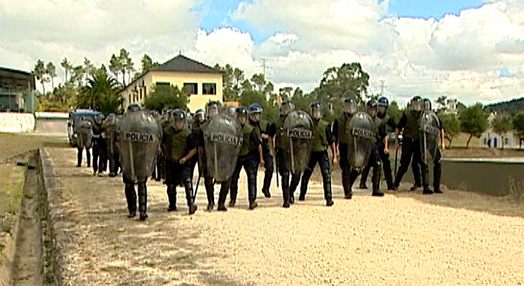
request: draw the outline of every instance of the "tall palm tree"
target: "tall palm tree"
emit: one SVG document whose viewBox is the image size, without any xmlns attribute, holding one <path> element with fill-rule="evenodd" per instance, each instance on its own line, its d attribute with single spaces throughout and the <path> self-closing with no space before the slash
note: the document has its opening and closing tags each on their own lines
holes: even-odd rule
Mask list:
<svg viewBox="0 0 524 286">
<path fill-rule="evenodd" d="M 49 62 L 46 67 L 46 72 L 49 76 L 51 80 L 52 85 L 52 89 L 54 92 L 54 77 L 58 76 L 57 75 L 56 72 L 56 68 L 54 64 L 51 62 Z"/>
<path fill-rule="evenodd" d="M 43 61 L 39 59 L 35 65 L 34 70 L 35 71 L 33 71 L 38 81 L 40 81 L 42 85 L 44 95 L 46 94 L 45 90 L 46 74 L 46 69 L 44 61 Z"/>
<path fill-rule="evenodd" d="M 117 94 L 117 90 L 119 85 L 116 79 L 103 70 L 100 70 L 93 74 L 92 77 L 87 80 L 87 85 L 83 88 L 81 96 L 77 99 L 77 106 L 80 108 L 92 108 L 107 113 L 116 112 L 121 103 L 121 99 Z"/>
<path fill-rule="evenodd" d="M 61 65 L 64 69 L 65 71 L 65 82 L 69 81 L 68 80 L 68 73 L 71 68 L 71 64 L 65 56 L 61 63 Z"/>
</svg>

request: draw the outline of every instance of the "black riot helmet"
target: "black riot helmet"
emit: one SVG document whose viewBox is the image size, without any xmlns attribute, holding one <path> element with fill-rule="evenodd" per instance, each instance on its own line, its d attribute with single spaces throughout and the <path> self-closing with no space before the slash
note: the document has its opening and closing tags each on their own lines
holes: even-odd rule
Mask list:
<svg viewBox="0 0 524 286">
<path fill-rule="evenodd" d="M 376 100 L 372 99 L 366 103 L 366 107 L 369 115 L 373 117 L 375 117 L 377 113 L 377 109 L 378 105 Z"/>
<path fill-rule="evenodd" d="M 355 99 L 351 97 L 350 98 L 346 98 L 344 101 L 344 112 L 349 114 L 351 115 L 357 112 L 357 103 Z"/>
<path fill-rule="evenodd" d="M 207 104 L 207 115 L 209 120 L 211 120 L 214 116 L 219 114 L 221 109 L 221 103 L 217 101 L 212 101 Z"/>
<path fill-rule="evenodd" d="M 130 104 L 127 108 L 128 113 L 130 111 L 136 111 L 141 110 L 141 106 L 139 104 L 135 103 L 132 104 Z"/>
<path fill-rule="evenodd" d="M 249 113 L 247 108 L 244 106 L 240 106 L 236 109 L 236 113 L 237 119 L 242 126 L 244 125 L 247 120 L 248 116 Z"/>
<path fill-rule="evenodd" d="M 378 108 L 377 106 L 378 116 L 379 114 L 382 118 L 386 113 L 389 105 L 389 100 L 385 97 L 383 96 L 379 98 L 377 102 Z"/>
<path fill-rule="evenodd" d="M 186 123 L 187 116 L 186 112 L 180 109 L 176 109 L 172 112 L 171 121 L 176 131 L 177 130 L 178 131 L 183 129 Z"/>
<path fill-rule="evenodd" d="M 422 107 L 422 98 L 418 95 L 417 95 L 413 97 L 411 101 L 411 107 L 413 111 L 417 112 L 421 111 Z"/>
<path fill-rule="evenodd" d="M 195 113 L 195 117 L 197 122 L 200 123 L 204 122 L 205 118 L 205 113 L 204 109 L 198 109 Z"/>
<path fill-rule="evenodd" d="M 321 103 L 315 102 L 310 105 L 310 113 L 312 118 L 316 120 L 317 120 L 321 119 L 323 115 L 322 112 L 322 107 Z"/>
<path fill-rule="evenodd" d="M 432 104 L 430 99 L 426 98 L 425 97 L 422 101 L 422 107 L 423 111 L 431 111 L 432 109 Z"/>
<path fill-rule="evenodd" d="M 286 100 L 282 102 L 280 106 L 280 116 L 286 116 L 293 111 L 294 111 L 295 107 L 293 103 L 290 100 Z"/>
</svg>

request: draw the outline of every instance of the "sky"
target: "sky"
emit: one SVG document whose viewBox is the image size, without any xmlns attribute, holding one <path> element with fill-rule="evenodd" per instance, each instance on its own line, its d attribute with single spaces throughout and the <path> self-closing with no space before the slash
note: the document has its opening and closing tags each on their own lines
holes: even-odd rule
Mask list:
<svg viewBox="0 0 524 286">
<path fill-rule="evenodd" d="M 434 99 L 443 94 L 469 104 L 480 102 L 486 104 L 524 96 L 524 0 L 444 0 L 438 1 L 416 0 L 249 0 L 53 0 L 1 0 L 0 5 L 0 66 L 30 71 L 38 59 L 55 63 L 58 73 L 57 84 L 64 79 L 64 72 L 59 63 L 65 57 L 75 64 L 81 64 L 85 56 L 97 65 L 108 62 L 111 55 L 124 47 L 130 52 L 137 70 L 143 53 L 148 53 L 155 61 L 164 62 L 180 53 L 210 65 L 227 63 L 244 70 L 248 76 L 265 71 L 266 77 L 274 83 L 277 89 L 286 86 L 299 87 L 308 92 L 318 85 L 326 68 L 349 62 L 360 62 L 371 78 L 369 91 L 375 94 L 383 90 L 385 95 L 403 104 L 416 93 Z"/>
</svg>

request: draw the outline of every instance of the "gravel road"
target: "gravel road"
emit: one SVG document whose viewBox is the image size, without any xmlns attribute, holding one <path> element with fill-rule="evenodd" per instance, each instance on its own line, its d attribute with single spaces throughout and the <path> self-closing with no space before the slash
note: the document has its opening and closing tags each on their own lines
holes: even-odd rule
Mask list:
<svg viewBox="0 0 524 286">
<path fill-rule="evenodd" d="M 58 237 L 63 245 L 64 268 L 64 281 L 68 285 L 524 285 L 524 219 L 520 217 L 508 217 L 464 209 L 444 207 L 417 199 L 421 194 L 386 195 L 382 198 L 370 197 L 371 190 L 356 190 L 356 195 L 352 201 L 344 200 L 340 185 L 334 184 L 335 204 L 331 209 L 325 206 L 320 183 L 312 182 L 306 202 L 297 202 L 289 209 L 281 208 L 281 192 L 274 186 L 272 198 L 265 198 L 259 193 L 259 207 L 253 211 L 247 210 L 248 203 L 245 177 L 241 178 L 237 206 L 225 213 L 204 211 L 207 202 L 202 180 L 197 201 L 199 209 L 195 215 L 188 216 L 183 189 L 179 188 L 179 211 L 166 213 L 167 202 L 164 185 L 156 182 L 149 183 L 149 218 L 146 222 L 126 218 L 127 211 L 121 178 L 95 177 L 87 167 L 75 168 L 76 149 L 48 149 L 58 181 L 58 191 L 61 198 L 60 211 L 64 216 L 56 225 Z M 476 195 L 449 190 L 446 194 L 425 199 L 439 201 L 445 196 L 459 197 L 463 200 L 479 199 Z"/>
</svg>

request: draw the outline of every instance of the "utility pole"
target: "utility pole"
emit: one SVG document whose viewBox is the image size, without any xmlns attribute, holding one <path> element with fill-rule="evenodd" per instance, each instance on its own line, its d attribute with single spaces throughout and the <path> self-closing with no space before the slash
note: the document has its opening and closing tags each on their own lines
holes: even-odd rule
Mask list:
<svg viewBox="0 0 524 286">
<path fill-rule="evenodd" d="M 384 86 L 385 80 L 380 80 L 381 84 L 381 96 L 385 95 L 384 94 Z"/>
<path fill-rule="evenodd" d="M 263 74 L 265 77 L 266 71 L 266 59 L 264 58 L 262 58 L 263 68 Z"/>
</svg>

